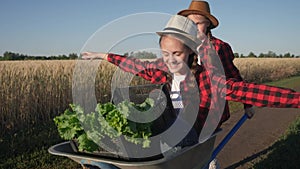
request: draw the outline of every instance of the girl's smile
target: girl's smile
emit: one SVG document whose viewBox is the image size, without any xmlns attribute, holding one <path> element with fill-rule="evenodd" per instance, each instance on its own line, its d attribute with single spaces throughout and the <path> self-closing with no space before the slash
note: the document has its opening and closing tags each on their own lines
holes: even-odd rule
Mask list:
<svg viewBox="0 0 300 169">
<path fill-rule="evenodd" d="M 170 36 L 163 36 L 161 40 L 161 44 L 162 56 L 165 63 L 169 69 L 170 72 L 175 74 L 180 75 L 186 74 L 187 70 L 187 63 L 189 55 L 192 51 L 187 48 L 186 47 L 181 41 L 174 37 Z"/>
</svg>

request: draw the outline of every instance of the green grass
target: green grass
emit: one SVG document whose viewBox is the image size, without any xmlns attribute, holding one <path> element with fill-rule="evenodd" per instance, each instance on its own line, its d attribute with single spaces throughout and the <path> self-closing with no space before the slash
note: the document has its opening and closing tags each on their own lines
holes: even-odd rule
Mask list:
<svg viewBox="0 0 300 169">
<path fill-rule="evenodd" d="M 294 169 L 299 168 L 300 164 L 299 156 L 300 154 L 300 117 L 299 117 L 290 125 L 286 132 L 281 138 L 268 148 L 268 152 L 267 154 L 260 157 L 259 157 L 261 160 L 254 164 L 253 164 L 252 168 L 255 169 Z"/>
<path fill-rule="evenodd" d="M 300 115 L 289 127 L 286 131 L 284 135 L 283 135 L 272 145 L 268 148 L 266 149 L 268 150 L 266 154 L 259 157 L 258 156 L 259 161 L 253 164 L 252 168 L 255 169 L 290 169 L 299 168 L 300 164 L 299 156 L 300 154 Z M 268 84 L 282 87 L 286 87 L 295 89 L 300 90 L 300 77 L 295 77 L 287 79 L 281 81 L 268 83 Z"/>
<path fill-rule="evenodd" d="M 80 165 L 65 157 L 55 156 L 48 153 L 48 148 L 53 145 L 63 141 L 59 137 L 56 127 L 53 122 L 47 122 L 49 123 L 41 124 L 38 126 L 33 126 L 29 128 L 13 133 L 8 134 L 0 138 L 0 145 L 1 149 L 0 158 L 0 169 L 31 169 L 35 168 L 44 169 L 70 169 L 81 168 Z"/>
<path fill-rule="evenodd" d="M 54 156 L 48 153 L 47 150 L 48 147 L 40 147 L 40 150 L 36 150 L 30 153 L 23 153 L 15 157 L 6 159 L 6 161 L 2 164 L 0 164 L 0 168 L 7 169 L 7 168 L 16 169 L 31 169 L 35 168 L 44 169 L 73 169 L 77 168 L 80 169 L 81 167 L 80 165 L 74 162 L 69 159 L 64 157 Z"/>
<path fill-rule="evenodd" d="M 270 82 L 266 84 L 271 85 L 282 87 L 292 88 L 292 89 L 296 88 L 300 88 L 300 76 L 296 76 L 298 77 L 294 77 L 287 79 L 283 80 L 274 82 Z"/>
</svg>

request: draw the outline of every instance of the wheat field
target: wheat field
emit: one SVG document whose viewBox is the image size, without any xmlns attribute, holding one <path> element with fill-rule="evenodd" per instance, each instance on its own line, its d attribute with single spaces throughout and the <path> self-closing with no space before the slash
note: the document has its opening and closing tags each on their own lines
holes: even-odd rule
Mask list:
<svg viewBox="0 0 300 169">
<path fill-rule="evenodd" d="M 70 60 L 58 61 L 0 61 L 0 125 L 0 136 L 8 132 L 14 132 L 21 128 L 27 127 L 47 121 L 51 121 L 53 117 L 64 111 L 72 101 L 72 87 L 74 87 L 74 73 L 76 65 L 79 61 Z M 245 80 L 258 83 L 277 80 L 293 76 L 300 76 L 300 59 L 288 58 L 290 59 L 280 58 L 273 59 L 269 58 L 244 58 L 235 60 L 234 62 Z M 86 78 L 90 78 L 94 83 L 97 102 L 106 102 L 110 100 L 111 94 L 110 95 L 112 77 L 117 69 L 115 66 L 103 62 L 98 66 L 95 77 L 89 77 L 89 72 L 84 73 L 85 69 L 79 70 L 84 74 Z M 135 77 L 131 82 L 135 84 L 142 84 L 147 83 L 142 79 Z M 89 97 L 89 93 L 86 93 L 86 97 Z"/>
<path fill-rule="evenodd" d="M 237 67 L 239 69 L 240 73 L 246 81 L 260 83 L 271 81 L 274 81 L 293 76 L 297 76 L 300 75 L 300 59 L 298 58 L 235 58 L 234 63 Z"/>
</svg>

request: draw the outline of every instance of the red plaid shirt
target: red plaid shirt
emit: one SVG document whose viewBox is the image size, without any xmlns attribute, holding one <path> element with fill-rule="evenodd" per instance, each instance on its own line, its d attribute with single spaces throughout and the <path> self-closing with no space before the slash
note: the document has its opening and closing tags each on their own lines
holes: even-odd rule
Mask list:
<svg viewBox="0 0 300 169">
<path fill-rule="evenodd" d="M 212 36 L 210 39 L 210 41 L 218 55 L 222 64 L 226 78 L 227 79 L 233 78 L 237 80 L 238 81 L 243 81 L 243 79 L 241 76 L 239 71 L 233 62 L 234 58 L 234 55 L 232 50 L 229 44 L 219 39 Z M 229 119 L 230 115 L 228 101 L 226 101 L 224 108 L 222 117 L 221 122 L 222 123 Z M 203 50 L 203 47 L 200 51 L 199 55 L 203 55 L 206 53 L 206 49 L 204 48 Z M 244 108 L 248 108 L 252 107 L 252 105 L 246 104 L 244 104 Z"/>
<path fill-rule="evenodd" d="M 229 44 L 221 40 L 214 37 L 211 37 L 210 41 L 215 48 L 215 49 L 218 54 L 223 65 L 224 70 L 226 78 L 228 79 L 230 78 L 234 78 L 239 81 L 241 81 L 243 80 L 238 69 L 236 67 L 233 62 L 234 58 L 234 55 L 232 50 Z"/>
<path fill-rule="evenodd" d="M 260 107 L 296 108 L 300 108 L 300 94 L 290 89 L 288 89 L 252 83 L 246 83 L 232 78 L 228 79 L 223 78 L 217 74 L 214 67 L 205 69 L 203 66 L 198 65 L 195 75 L 198 85 L 200 101 L 199 107 L 198 120 L 202 127 L 207 117 L 208 112 L 211 108 L 217 111 L 223 111 L 218 109 L 218 107 L 211 106 L 211 102 L 218 102 L 218 100 L 211 100 L 212 91 L 217 91 L 218 95 L 227 100 L 235 101 Z M 167 82 L 167 75 L 169 72 L 167 67 L 161 58 L 151 62 L 149 61 L 144 61 L 134 58 L 128 58 L 128 57 L 115 54 L 108 54 L 107 60 L 116 65 L 126 72 L 130 72 L 156 84 L 162 84 Z M 180 84 L 180 86 L 183 92 L 190 93 L 191 96 L 194 95 L 195 88 L 190 88 L 187 79 Z M 229 117 L 222 115 L 221 122 L 227 119 Z M 224 86 L 224 88 L 219 88 L 219 86 Z M 212 84 L 218 84 L 216 85 L 210 85 Z"/>
<path fill-rule="evenodd" d="M 232 50 L 229 44 L 213 36 L 210 39 L 210 41 L 218 55 L 221 61 L 224 71 L 227 80 L 228 79 L 233 78 L 237 80 L 238 81 L 243 81 L 243 79 L 241 76 L 239 71 L 233 62 L 234 58 L 234 55 Z M 223 113 L 223 117 L 221 121 L 221 123 L 229 119 L 230 115 L 228 101 L 226 101 Z M 203 54 L 207 51 L 205 49 L 199 51 L 203 53 L 199 53 L 199 55 L 205 55 Z M 248 108 L 252 107 L 252 105 L 246 104 L 244 104 L 244 108 Z"/>
</svg>

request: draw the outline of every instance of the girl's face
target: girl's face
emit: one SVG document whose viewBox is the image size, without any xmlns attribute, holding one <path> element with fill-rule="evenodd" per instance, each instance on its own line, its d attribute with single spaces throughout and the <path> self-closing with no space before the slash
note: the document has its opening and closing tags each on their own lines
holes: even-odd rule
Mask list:
<svg viewBox="0 0 300 169">
<path fill-rule="evenodd" d="M 187 73 L 188 68 L 187 64 L 189 55 L 193 52 L 188 48 L 179 40 L 174 37 L 166 35 L 162 37 L 160 44 L 161 49 L 162 53 L 163 60 L 169 69 L 170 72 L 175 74 L 178 75 L 183 75 Z"/>
</svg>

